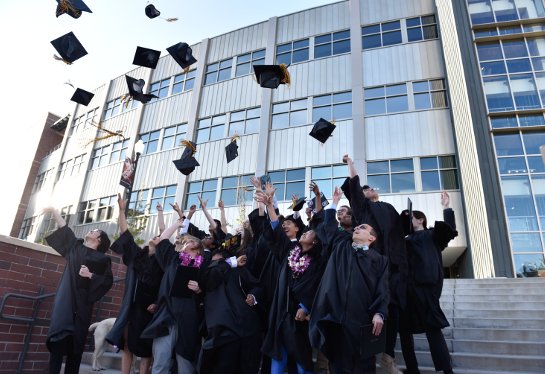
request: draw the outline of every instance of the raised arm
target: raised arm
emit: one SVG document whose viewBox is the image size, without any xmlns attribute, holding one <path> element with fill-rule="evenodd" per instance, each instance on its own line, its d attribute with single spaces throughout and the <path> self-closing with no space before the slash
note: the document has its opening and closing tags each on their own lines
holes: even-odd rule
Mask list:
<svg viewBox="0 0 545 374">
<path fill-rule="evenodd" d="M 321 211 L 323 207 L 322 208 L 321 194 L 318 186 L 315 182 L 311 182 L 309 186 L 309 188 L 315 195 L 315 202 L 316 200 L 315 208 L 315 213 L 317 213 Z"/>
<path fill-rule="evenodd" d="M 355 168 L 353 160 L 350 158 L 348 154 L 347 154 L 343 156 L 343 161 L 345 164 L 346 162 L 348 166 L 349 176 L 350 178 L 354 178 L 357 174 L 357 172 Z"/>
<path fill-rule="evenodd" d="M 128 226 L 127 219 L 125 214 L 126 212 L 126 208 L 127 200 L 123 199 L 121 195 L 121 194 L 118 193 L 118 201 L 117 199 L 119 210 L 118 224 L 119 230 L 119 234 L 121 235 L 127 231 L 128 230 Z"/>
<path fill-rule="evenodd" d="M 183 222 L 182 219 L 178 219 L 161 234 L 160 239 L 162 240 L 166 239 L 168 240 L 179 228 L 183 226 Z"/>
<path fill-rule="evenodd" d="M 350 205 L 353 211 L 353 214 L 357 224 L 363 224 L 362 219 L 365 214 L 368 207 L 369 200 L 363 195 L 358 175 L 354 166 L 353 160 L 346 154 L 343 158 L 343 162 L 347 162 L 349 174 L 349 179 L 343 184 L 342 188 L 346 195 L 349 200 Z"/>
<path fill-rule="evenodd" d="M 227 232 L 227 222 L 225 212 L 224 202 L 221 200 L 218 202 L 218 206 L 220 210 L 220 215 L 221 229 L 224 231 L 222 232 Z"/>
<path fill-rule="evenodd" d="M 161 204 L 157 202 L 156 209 L 158 213 L 157 216 L 157 222 L 160 235 L 165 229 L 165 223 L 164 219 L 163 208 Z"/>
<path fill-rule="evenodd" d="M 436 221 L 434 225 L 433 232 L 433 240 L 437 246 L 441 251 L 449 245 L 447 244 L 459 234 L 456 230 L 455 217 L 454 211 L 449 207 L 450 198 L 447 192 L 441 192 L 441 204 L 443 208 L 443 216 L 444 222 Z"/>
<path fill-rule="evenodd" d="M 59 229 L 65 226 L 66 226 L 66 222 L 62 217 L 59 212 L 56 208 L 49 206 L 51 207 L 48 207 L 44 208 L 42 212 L 45 214 L 49 212 L 56 223 Z"/>
<path fill-rule="evenodd" d="M 202 200 L 201 196 L 198 196 L 198 199 L 201 205 L 201 208 L 210 225 L 210 230 L 214 231 L 217 227 L 217 225 L 216 223 L 206 208 L 208 200 Z"/>
</svg>

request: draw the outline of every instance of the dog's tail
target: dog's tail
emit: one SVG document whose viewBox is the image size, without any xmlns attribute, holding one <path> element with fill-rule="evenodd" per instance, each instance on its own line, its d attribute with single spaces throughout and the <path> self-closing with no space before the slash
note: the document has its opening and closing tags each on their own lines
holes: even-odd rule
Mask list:
<svg viewBox="0 0 545 374">
<path fill-rule="evenodd" d="M 96 328 L 100 323 L 101 322 L 96 322 L 92 324 L 89 327 L 88 331 L 90 332 L 95 330 Z"/>
</svg>

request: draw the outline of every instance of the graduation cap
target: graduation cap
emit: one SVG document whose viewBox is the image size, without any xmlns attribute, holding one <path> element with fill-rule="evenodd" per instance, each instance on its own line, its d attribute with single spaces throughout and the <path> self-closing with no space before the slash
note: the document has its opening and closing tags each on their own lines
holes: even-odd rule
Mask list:
<svg viewBox="0 0 545 374">
<path fill-rule="evenodd" d="M 309 135 L 316 139 L 322 143 L 325 143 L 330 136 L 334 130 L 336 126 L 332 123 L 322 118 L 320 118 L 314 125 Z"/>
<path fill-rule="evenodd" d="M 138 46 L 137 47 L 133 61 L 133 64 L 153 69 L 155 69 L 157 65 L 161 52 L 156 50 L 151 49 Z"/>
<path fill-rule="evenodd" d="M 157 98 L 159 97 L 153 94 L 143 94 L 143 88 L 146 82 L 142 79 L 136 79 L 127 75 L 125 75 L 128 87 L 129 92 L 129 96 L 136 100 L 137 100 L 144 104 L 148 102 L 153 98 Z"/>
<path fill-rule="evenodd" d="M 227 234 L 225 239 L 221 244 L 221 250 L 226 251 L 230 254 L 234 254 L 240 248 L 241 244 L 241 239 L 242 237 L 240 233 L 235 235 Z"/>
<path fill-rule="evenodd" d="M 238 157 L 238 146 L 236 140 L 239 136 L 234 136 L 233 138 L 232 136 L 230 143 L 225 147 L 225 151 L 227 162 L 228 163 L 229 163 Z"/>
<path fill-rule="evenodd" d="M 290 208 L 293 211 L 300 211 L 303 207 L 306 201 L 306 197 L 302 197 L 296 200 L 293 200 L 292 204 Z"/>
<path fill-rule="evenodd" d="M 184 140 L 181 144 L 186 147 L 180 159 L 172 161 L 176 167 L 182 174 L 187 175 L 194 171 L 195 167 L 200 165 L 196 159 L 193 156 L 196 151 L 196 144 L 193 142 Z"/>
<path fill-rule="evenodd" d="M 313 198 L 313 199 L 307 202 L 307 205 L 311 208 L 312 208 L 314 213 L 316 213 L 316 197 Z M 322 208 L 325 208 L 329 203 L 325 196 L 323 192 L 320 192 Z"/>
<path fill-rule="evenodd" d="M 91 13 L 93 12 L 90 9 L 83 1 L 79 0 L 57 0 L 56 17 L 58 17 L 63 14 L 67 14 L 76 19 L 80 17 L 83 11 Z"/>
<path fill-rule="evenodd" d="M 152 19 L 157 17 L 162 13 L 158 10 L 157 10 L 153 4 L 148 4 L 145 8 L 145 13 L 148 18 Z"/>
<path fill-rule="evenodd" d="M 261 87 L 275 89 L 281 84 L 290 84 L 291 82 L 289 73 L 285 64 L 279 65 L 253 65 L 253 67 L 257 82 L 259 83 Z"/>
<path fill-rule="evenodd" d="M 167 50 L 174 59 L 184 70 L 184 71 L 188 71 L 190 66 L 198 61 L 192 56 L 192 50 L 186 42 L 180 42 L 167 48 Z"/>
<path fill-rule="evenodd" d="M 87 106 L 90 102 L 94 96 L 94 94 L 85 90 L 78 88 L 77 88 L 70 100 L 82 105 Z"/>
<path fill-rule="evenodd" d="M 73 32 L 70 32 L 50 42 L 61 56 L 61 57 L 54 55 L 55 59 L 64 61 L 66 64 L 70 64 L 82 57 L 88 54 L 82 45 L 76 37 Z"/>
</svg>

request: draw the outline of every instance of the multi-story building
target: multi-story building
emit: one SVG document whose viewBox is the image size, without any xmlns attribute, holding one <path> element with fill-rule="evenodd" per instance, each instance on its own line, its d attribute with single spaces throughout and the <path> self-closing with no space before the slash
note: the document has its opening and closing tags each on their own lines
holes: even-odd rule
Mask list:
<svg viewBox="0 0 545 374">
<path fill-rule="evenodd" d="M 124 158 L 132 152 L 135 142 L 142 139 L 146 146 L 138 164 L 130 208 L 149 217 L 143 239 L 156 232 L 157 203 L 164 205 L 168 223 L 173 212 L 168 204 L 177 201 L 186 209 L 201 193 L 216 217 L 218 200 L 225 202 L 228 220 L 236 227 L 243 212 L 252 208 L 252 193 L 244 191 L 250 176 L 268 173 L 276 187 L 281 210 L 288 208 L 292 194 L 308 195 L 307 184 L 316 180 L 327 198 L 348 173 L 341 157 L 347 153 L 353 157 L 363 182 L 380 188 L 380 197 L 402 211 L 411 197 L 414 208 L 426 212 L 429 222 L 441 218 L 440 191 L 449 190 L 460 234 L 442 254 L 451 277 L 527 276 L 526 269 L 543 264 L 545 233 L 545 166 L 541 157 L 541 146 L 545 144 L 545 13 L 543 0 L 347 0 L 278 17 L 204 40 L 191 46 L 198 61 L 186 74 L 168 54 L 160 59 L 157 69 L 135 68 L 126 74 L 147 81 L 147 91 L 160 97 L 145 105 L 120 103 L 128 88 L 122 75 L 93 90 L 95 95 L 89 106 L 76 105 L 60 147 L 43 160 L 20 232 L 22 239 L 39 240 L 54 227 L 49 217 L 40 216 L 37 208 L 46 197 L 64 211 L 78 235 L 97 227 L 113 234 L 116 229 L 116 194 L 124 189 L 118 185 Z M 275 90 L 261 88 L 254 79 L 252 64 L 288 64 L 292 82 Z M 178 172 L 172 162 L 182 154 L 181 139 L 195 140 L 200 167 L 187 177 Z M 320 117 L 336 122 L 333 136 L 323 145 L 308 135 L 313 124 Z M 239 135 L 239 157 L 227 165 L 224 150 L 232 135 Z M 125 135 L 92 142 L 100 133 L 93 122 Z M 196 217 L 198 225 L 204 225 L 204 218 Z"/>
</svg>

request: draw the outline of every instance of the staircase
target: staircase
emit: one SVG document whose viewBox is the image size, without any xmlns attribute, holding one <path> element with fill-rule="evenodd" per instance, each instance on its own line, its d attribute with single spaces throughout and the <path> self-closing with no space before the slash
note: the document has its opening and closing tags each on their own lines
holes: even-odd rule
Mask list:
<svg viewBox="0 0 545 374">
<path fill-rule="evenodd" d="M 445 280 L 441 302 L 443 310 L 451 326 L 443 330 L 451 355 L 454 372 L 458 374 L 541 374 L 545 373 L 545 278 L 504 279 L 497 278 L 484 280 L 467 279 Z M 421 374 L 435 373 L 425 334 L 415 335 L 415 348 Z M 120 374 L 121 355 L 107 352 L 102 360 L 103 365 L 111 370 L 99 372 L 103 374 Z M 94 373 L 90 367 L 92 352 L 84 354 L 82 367 L 79 373 Z M 400 368 L 405 368 L 399 342 L 396 351 L 396 362 Z M 383 372 L 378 368 L 377 373 Z"/>
</svg>

